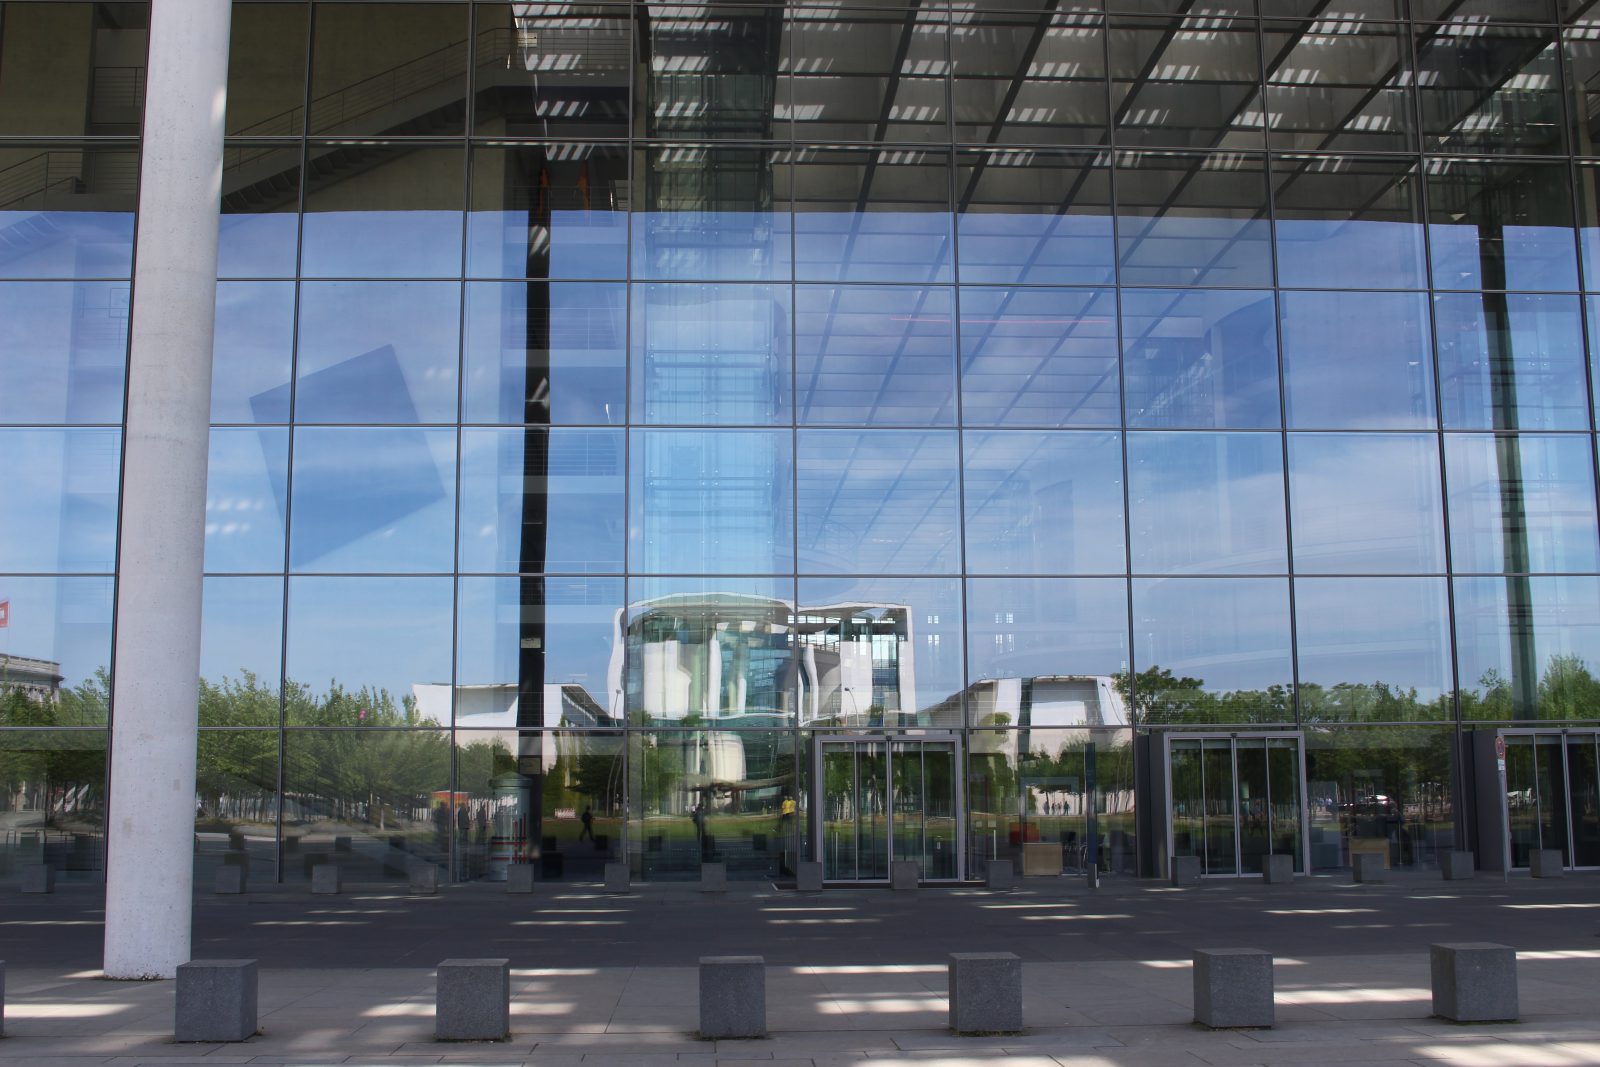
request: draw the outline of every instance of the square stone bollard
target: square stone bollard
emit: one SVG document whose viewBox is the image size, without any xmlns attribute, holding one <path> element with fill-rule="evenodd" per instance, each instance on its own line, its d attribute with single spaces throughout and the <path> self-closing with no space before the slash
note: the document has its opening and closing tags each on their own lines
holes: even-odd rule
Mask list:
<svg viewBox="0 0 1600 1067">
<path fill-rule="evenodd" d="M 534 892 L 535 880 L 535 868 L 533 864 L 525 863 L 508 864 L 506 888 L 507 893 L 516 894 L 530 894 Z"/>
<path fill-rule="evenodd" d="M 1357 853 L 1351 857 L 1352 861 L 1353 878 L 1356 883 L 1365 884 L 1382 883 L 1388 881 L 1389 874 L 1384 856 L 1376 853 Z"/>
<path fill-rule="evenodd" d="M 1021 959 L 1012 952 L 993 953 L 951 953 L 948 964 L 948 1016 L 950 1029 L 958 1034 L 1014 1033 L 1023 1030 Z"/>
<path fill-rule="evenodd" d="M 225 865 L 217 869 L 215 873 L 215 892 L 219 895 L 238 895 L 245 893 L 245 883 L 246 873 L 245 868 L 237 865 Z"/>
<path fill-rule="evenodd" d="M 1467 851 L 1452 851 L 1443 854 L 1441 861 L 1441 872 L 1444 880 L 1472 880 L 1475 876 L 1475 858 L 1474 853 Z"/>
<path fill-rule="evenodd" d="M 1263 857 L 1263 880 L 1265 884 L 1278 885 L 1292 884 L 1294 879 L 1294 871 L 1293 856 L 1285 854 L 1271 854 Z"/>
<path fill-rule="evenodd" d="M 703 1038 L 746 1038 L 763 1037 L 767 1034 L 765 971 L 764 958 L 759 956 L 720 956 L 699 958 L 699 1032 Z"/>
<path fill-rule="evenodd" d="M 352 838 L 348 836 L 336 836 L 334 839 L 334 851 L 337 853 L 348 853 L 352 852 Z"/>
<path fill-rule="evenodd" d="M 797 892 L 821 892 L 823 888 L 823 864 L 818 861 L 802 861 L 797 864 Z"/>
<path fill-rule="evenodd" d="M 178 966 L 175 996 L 175 1040 L 179 1042 L 243 1042 L 257 1033 L 258 989 L 257 961 L 249 959 L 192 960 Z"/>
<path fill-rule="evenodd" d="M 892 861 L 890 873 L 891 877 L 891 890 L 899 892 L 916 892 L 918 888 L 920 872 L 920 865 L 915 861 Z"/>
<path fill-rule="evenodd" d="M 1433 1015 L 1457 1022 L 1496 1022 L 1517 1020 L 1519 1013 L 1519 1000 L 1515 950 L 1511 947 L 1492 943 L 1437 943 L 1430 946 L 1430 961 Z"/>
<path fill-rule="evenodd" d="M 1562 851 L 1557 850 L 1537 850 L 1530 853 L 1530 873 L 1533 878 L 1556 878 L 1563 877 L 1565 873 Z"/>
<path fill-rule="evenodd" d="M 5 975 L 6 965 L 4 960 L 0 960 L 0 1037 L 4 1037 L 5 1031 Z"/>
<path fill-rule="evenodd" d="M 1174 886 L 1199 885 L 1202 879 L 1202 872 L 1200 858 L 1195 856 L 1172 856 L 1170 860 L 1170 883 Z"/>
<path fill-rule="evenodd" d="M 30 864 L 22 867 L 21 876 L 21 892 L 29 894 L 46 894 L 53 893 L 55 885 L 55 869 L 47 864 Z"/>
<path fill-rule="evenodd" d="M 311 893 L 319 895 L 338 895 L 341 891 L 341 880 L 339 868 L 336 864 L 322 863 L 312 867 L 311 874 Z"/>
<path fill-rule="evenodd" d="M 1197 949 L 1194 953 L 1193 989 L 1194 1022 L 1212 1028 L 1271 1028 L 1274 1022 L 1273 958 L 1269 953 L 1254 949 Z"/>
<path fill-rule="evenodd" d="M 630 888 L 630 874 L 628 865 L 624 863 L 605 863 L 604 868 L 604 891 L 608 893 L 627 893 Z"/>
<path fill-rule="evenodd" d="M 426 895 L 432 895 L 438 893 L 439 883 L 439 869 L 436 864 L 415 862 L 408 867 L 408 881 L 410 891 L 417 894 Z"/>
<path fill-rule="evenodd" d="M 449 959 L 441 962 L 437 967 L 435 1036 L 437 1041 L 500 1041 L 510 1037 L 510 971 L 508 959 L 479 958 L 475 959 Z"/>
<path fill-rule="evenodd" d="M 986 887 L 993 890 L 1009 890 L 1014 888 L 1015 882 L 1014 869 L 1012 861 L 1008 859 L 991 859 L 988 864 L 985 879 Z"/>
<path fill-rule="evenodd" d="M 700 867 L 700 891 L 704 893 L 718 893 L 727 891 L 728 885 L 726 864 L 721 862 L 702 863 Z"/>
</svg>

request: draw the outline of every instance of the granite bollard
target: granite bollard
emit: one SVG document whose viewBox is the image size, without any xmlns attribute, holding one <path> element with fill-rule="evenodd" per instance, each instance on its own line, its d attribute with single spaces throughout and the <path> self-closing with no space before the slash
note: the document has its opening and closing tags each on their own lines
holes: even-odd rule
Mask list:
<svg viewBox="0 0 1600 1067">
<path fill-rule="evenodd" d="M 530 863 L 514 863 L 507 866 L 507 873 L 506 892 L 513 894 L 530 894 L 534 892 L 535 880 L 535 866 Z"/>
<path fill-rule="evenodd" d="M 1351 856 L 1353 879 L 1358 884 L 1374 884 L 1388 881 L 1389 874 L 1385 857 L 1377 853 L 1358 853 Z"/>
<path fill-rule="evenodd" d="M 1558 850 L 1536 850 L 1530 853 L 1530 873 L 1533 878 L 1559 878 L 1565 875 L 1564 861 L 1562 852 Z"/>
<path fill-rule="evenodd" d="M 177 1042 L 244 1042 L 257 1033 L 258 991 L 257 961 L 250 959 L 218 959 L 214 960 L 193 960 L 177 966 L 174 1035 Z"/>
<path fill-rule="evenodd" d="M 439 867 L 433 863 L 413 862 L 408 868 L 408 880 L 409 888 L 412 893 L 423 895 L 432 895 L 438 893 L 439 883 Z"/>
<path fill-rule="evenodd" d="M 1013 1033 L 1023 1030 L 1021 959 L 1012 952 L 991 953 L 951 953 L 948 964 L 948 1016 L 950 1030 L 960 1034 Z"/>
<path fill-rule="evenodd" d="M 1212 1029 L 1235 1028 L 1271 1028 L 1274 1022 L 1273 958 L 1269 953 L 1254 949 L 1196 949 L 1194 953 L 1193 987 L 1194 1021 Z"/>
<path fill-rule="evenodd" d="M 703 1038 L 742 1038 L 763 1037 L 767 1034 L 765 972 L 764 958 L 759 956 L 709 956 L 699 958 L 699 1032 Z"/>
<path fill-rule="evenodd" d="M 891 890 L 899 892 L 917 892 L 920 878 L 920 864 L 915 861 L 905 861 L 897 860 L 891 862 Z"/>
<path fill-rule="evenodd" d="M 815 861 L 803 861 L 796 864 L 797 884 L 797 892 L 821 892 L 823 888 L 823 863 Z"/>
<path fill-rule="evenodd" d="M 1467 851 L 1452 851 L 1443 854 L 1441 861 L 1441 872 L 1444 880 L 1472 880 L 1476 875 L 1474 853 Z"/>
<path fill-rule="evenodd" d="M 1292 884 L 1294 880 L 1294 869 L 1293 856 L 1286 854 L 1271 854 L 1263 857 L 1263 883 L 1271 885 L 1285 885 Z"/>
<path fill-rule="evenodd" d="M 1170 861 L 1170 883 L 1174 886 L 1187 886 L 1200 884 L 1202 877 L 1200 858 L 1196 856 L 1171 856 Z"/>
<path fill-rule="evenodd" d="M 991 859 L 988 864 L 985 876 L 986 887 L 993 890 L 1009 890 L 1014 888 L 1015 882 L 1014 869 L 1012 861 L 1008 859 Z"/>
<path fill-rule="evenodd" d="M 627 863 L 605 863 L 603 888 L 606 893 L 627 893 L 630 889 L 630 872 Z"/>
<path fill-rule="evenodd" d="M 215 893 L 219 895 L 238 895 L 245 893 L 246 877 L 246 871 L 243 866 L 225 864 L 217 868 L 215 875 Z"/>
<path fill-rule="evenodd" d="M 47 864 L 29 864 L 22 867 L 20 891 L 29 894 L 46 894 L 53 893 L 55 886 L 55 869 Z"/>
<path fill-rule="evenodd" d="M 718 893 L 725 892 L 728 887 L 727 871 L 726 864 L 722 862 L 702 863 L 700 867 L 700 892 L 705 893 Z"/>
<path fill-rule="evenodd" d="M 5 1032 L 5 976 L 6 964 L 4 960 L 0 960 L 0 1037 L 3 1037 Z"/>
<path fill-rule="evenodd" d="M 1484 942 L 1436 943 L 1430 946 L 1430 962 L 1433 1014 L 1455 1022 L 1492 1022 L 1517 1020 L 1519 1013 L 1519 1000 L 1515 950 L 1508 946 Z"/>
<path fill-rule="evenodd" d="M 445 959 L 437 966 L 435 1038 L 439 1041 L 501 1041 L 510 1036 L 510 960 L 505 958 Z"/>
<path fill-rule="evenodd" d="M 342 889 L 340 871 L 336 864 L 328 863 L 320 863 L 313 866 L 311 870 L 311 893 L 318 895 L 339 895 Z"/>
</svg>

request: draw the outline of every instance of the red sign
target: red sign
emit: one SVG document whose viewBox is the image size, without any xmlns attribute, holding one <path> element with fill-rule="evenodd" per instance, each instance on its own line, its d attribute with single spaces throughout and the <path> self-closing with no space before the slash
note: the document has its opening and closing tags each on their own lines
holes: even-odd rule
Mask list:
<svg viewBox="0 0 1600 1067">
<path fill-rule="evenodd" d="M 0 601 L 0 628 L 8 627 L 9 623 L 9 600 Z"/>
<path fill-rule="evenodd" d="M 1506 757 L 1506 746 L 1504 736 L 1497 736 L 1495 742 L 1495 751 L 1497 760 L 1504 761 Z"/>
</svg>

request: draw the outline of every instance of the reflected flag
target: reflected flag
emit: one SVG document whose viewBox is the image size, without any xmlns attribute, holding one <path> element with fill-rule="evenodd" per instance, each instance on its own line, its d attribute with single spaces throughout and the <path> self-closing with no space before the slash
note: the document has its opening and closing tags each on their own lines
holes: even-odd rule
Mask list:
<svg viewBox="0 0 1600 1067">
<path fill-rule="evenodd" d="M 9 625 L 9 611 L 10 605 L 8 600 L 0 600 L 0 628 L 7 628 Z"/>
<path fill-rule="evenodd" d="M 587 161 L 583 161 L 577 180 L 577 188 L 580 194 L 582 210 L 588 211 L 591 207 L 589 170 Z"/>
</svg>

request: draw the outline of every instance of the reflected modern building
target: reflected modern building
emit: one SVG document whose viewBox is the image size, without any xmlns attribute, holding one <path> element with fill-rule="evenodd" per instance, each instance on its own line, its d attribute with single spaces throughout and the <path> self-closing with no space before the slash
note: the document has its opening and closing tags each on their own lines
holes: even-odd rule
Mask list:
<svg viewBox="0 0 1600 1067">
<path fill-rule="evenodd" d="M 1257 873 L 1270 852 L 1314 872 L 1377 853 L 1392 867 L 1435 868 L 1446 850 L 1473 849 L 1483 869 L 1524 868 L 1534 848 L 1600 868 L 1600 562 L 1595 423 L 1600 280 L 1600 7 L 1580 0 L 844 0 L 561 2 L 234 2 L 222 182 L 204 563 L 195 862 L 294 883 L 331 855 L 354 881 L 398 878 L 419 859 L 474 881 L 531 861 L 546 879 L 593 880 L 613 860 L 647 881 L 687 878 L 715 858 L 736 878 L 784 879 L 809 859 L 836 883 L 886 881 L 891 859 L 915 859 L 929 882 L 970 880 L 1032 843 L 1060 843 L 1064 868 L 1152 878 L 1190 854 L 1215 876 Z M 146 91 L 147 3 L 0 2 L 0 673 L 0 884 L 40 860 L 83 880 L 104 870 L 114 631 L 142 625 L 137 603 L 116 608 L 141 130 L 171 102 Z"/>
</svg>

